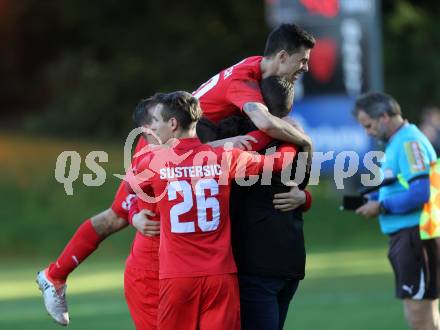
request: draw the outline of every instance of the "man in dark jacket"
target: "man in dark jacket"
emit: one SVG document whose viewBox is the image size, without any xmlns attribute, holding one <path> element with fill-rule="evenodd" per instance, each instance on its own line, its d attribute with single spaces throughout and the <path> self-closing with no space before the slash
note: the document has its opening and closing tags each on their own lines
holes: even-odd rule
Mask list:
<svg viewBox="0 0 440 330">
<path fill-rule="evenodd" d="M 274 194 L 286 194 L 291 190 L 281 180 L 281 174 L 273 174 L 270 185 L 263 185 L 259 182 L 250 186 L 241 186 L 234 184 L 231 189 L 230 212 L 232 223 L 232 239 L 234 255 L 239 273 L 241 316 L 242 330 L 266 330 L 282 329 L 286 318 L 290 302 L 296 291 L 300 280 L 304 278 L 305 262 L 305 249 L 304 245 L 302 212 L 309 208 L 311 203 L 310 194 L 304 190 L 307 183 L 307 178 L 300 182 L 296 191 L 298 198 L 298 205 L 292 207 L 286 211 L 276 209 L 273 204 Z M 275 116 L 284 117 L 289 113 L 293 102 L 293 85 L 278 77 L 271 77 L 261 81 L 261 88 L 269 109 Z M 216 139 L 244 134 L 254 129 L 253 125 L 247 120 L 240 117 L 231 117 L 220 122 L 216 130 Z M 280 151 L 281 142 L 273 141 L 262 153 L 273 147 Z M 294 164 L 289 178 L 295 177 L 296 164 Z"/>
</svg>

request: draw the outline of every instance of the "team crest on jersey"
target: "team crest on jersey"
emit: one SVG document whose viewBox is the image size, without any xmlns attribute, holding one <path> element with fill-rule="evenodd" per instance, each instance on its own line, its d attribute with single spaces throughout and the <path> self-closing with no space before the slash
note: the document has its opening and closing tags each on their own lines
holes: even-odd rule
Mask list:
<svg viewBox="0 0 440 330">
<path fill-rule="evenodd" d="M 411 173 L 415 173 L 426 170 L 426 166 L 424 160 L 423 154 L 421 149 L 419 143 L 415 141 L 409 141 L 404 144 L 404 147 L 405 151 L 410 167 L 410 169 Z"/>
</svg>

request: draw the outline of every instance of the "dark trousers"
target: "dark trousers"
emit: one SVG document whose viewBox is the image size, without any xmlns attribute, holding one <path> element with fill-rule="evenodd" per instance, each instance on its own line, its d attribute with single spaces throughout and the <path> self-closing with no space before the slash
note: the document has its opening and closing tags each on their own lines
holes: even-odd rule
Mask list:
<svg viewBox="0 0 440 330">
<path fill-rule="evenodd" d="M 241 330 L 272 330 L 283 329 L 284 323 L 287 315 L 289 304 L 295 293 L 299 284 L 299 280 L 295 280 L 270 277 L 266 277 L 251 275 L 239 275 L 240 300 L 241 320 Z"/>
</svg>

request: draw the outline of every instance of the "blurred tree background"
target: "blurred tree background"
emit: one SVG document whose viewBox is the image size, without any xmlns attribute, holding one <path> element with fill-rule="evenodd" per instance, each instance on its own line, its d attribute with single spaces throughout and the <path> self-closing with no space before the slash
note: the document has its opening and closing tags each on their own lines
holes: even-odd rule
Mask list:
<svg viewBox="0 0 440 330">
<path fill-rule="evenodd" d="M 24 127 L 53 133 L 98 136 L 124 136 L 131 125 L 130 112 L 138 100 L 157 91 L 169 91 L 179 89 L 192 91 L 216 72 L 247 55 L 261 53 L 267 31 L 262 2 L 256 5 L 254 1 L 224 1 L 216 6 L 209 2 L 196 0 L 186 2 L 137 0 L 125 2 L 111 0 L 104 3 L 93 1 L 36 1 L 32 0 L 16 1 L 1 0 L 2 5 L 0 30 L 3 47 L 0 57 L 1 84 L 0 93 L 1 114 L 10 123 L 19 121 Z"/>
<path fill-rule="evenodd" d="M 417 122 L 420 117 L 420 113 L 423 108 L 433 105 L 440 106 L 440 85 L 438 81 L 440 74 L 440 63 L 439 59 L 440 49 L 440 23 L 438 19 L 440 12 L 440 3 L 436 1 L 399 1 L 384 2 L 383 27 L 384 75 L 386 92 L 394 95 L 401 104 L 405 115 L 412 121 Z"/>
<path fill-rule="evenodd" d="M 213 74 L 246 56 L 261 54 L 268 29 L 264 15 L 264 2 L 226 0 L 219 3 L 198 0 L 178 1 L 150 1 L 134 0 L 126 2 L 111 0 L 104 2 L 77 0 L 52 1 L 44 0 L 0 0 L 0 105 L 1 127 L 11 129 L 24 129 L 48 134 L 120 138 L 125 136 L 131 125 L 130 112 L 139 99 L 155 92 L 181 89 L 192 91 Z M 401 0 L 382 2 L 383 24 L 384 66 L 386 90 L 400 100 L 410 120 L 416 120 L 421 108 L 429 104 L 438 104 L 440 100 L 440 85 L 435 83 L 440 75 L 440 63 L 438 59 L 440 40 L 439 6 L 437 1 L 416 1 Z"/>
</svg>

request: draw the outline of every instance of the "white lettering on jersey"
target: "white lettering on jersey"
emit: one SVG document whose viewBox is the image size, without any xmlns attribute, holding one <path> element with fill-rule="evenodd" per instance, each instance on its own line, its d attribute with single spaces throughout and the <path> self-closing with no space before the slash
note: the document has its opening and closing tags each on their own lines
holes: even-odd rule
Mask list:
<svg viewBox="0 0 440 330">
<path fill-rule="evenodd" d="M 159 170 L 160 175 L 160 179 L 168 179 L 183 178 L 197 178 L 219 176 L 222 174 L 221 166 L 218 164 L 213 165 L 195 166 L 180 167 L 162 168 Z"/>
<path fill-rule="evenodd" d="M 209 80 L 205 83 L 201 85 L 197 91 L 193 92 L 193 96 L 198 99 L 202 97 L 204 95 L 210 90 L 218 83 L 220 76 L 220 74 L 218 74 L 214 76 Z"/>
<path fill-rule="evenodd" d="M 130 208 L 132 204 L 133 200 L 136 196 L 135 194 L 128 194 L 126 198 L 122 203 L 121 205 L 124 210 L 128 211 Z"/>
<path fill-rule="evenodd" d="M 201 179 L 195 186 L 195 192 L 197 211 L 197 224 L 201 231 L 206 232 L 216 230 L 220 223 L 220 207 L 218 199 L 215 196 L 219 194 L 219 189 L 217 181 L 213 179 Z M 191 220 L 180 221 L 180 217 L 191 210 L 194 204 L 192 187 L 191 184 L 186 181 L 173 181 L 169 183 L 168 192 L 168 198 L 170 202 L 178 198 L 177 192 L 180 192 L 183 199 L 180 203 L 173 205 L 170 210 L 171 233 L 191 233 L 195 232 L 195 221 L 191 219 Z M 207 219 L 207 209 L 212 209 L 212 220 Z M 206 198 L 206 190 L 209 190 L 211 197 Z"/>
<path fill-rule="evenodd" d="M 233 66 L 229 68 L 224 71 L 224 79 L 226 79 L 232 74 L 234 67 L 235 66 Z"/>
<path fill-rule="evenodd" d="M 201 85 L 197 90 L 192 93 L 195 98 L 199 99 L 209 91 L 216 86 L 220 79 L 220 73 L 214 76 L 206 82 Z M 223 71 L 223 78 L 224 80 L 229 77 L 232 73 L 234 68 L 238 65 L 244 62 L 247 59 L 243 59 L 243 60 Z"/>
<path fill-rule="evenodd" d="M 244 62 L 247 59 L 245 59 L 236 64 L 230 67 L 225 70 L 224 69 L 224 73 L 223 75 L 225 81 L 229 76 L 231 76 L 235 67 L 240 64 Z"/>
</svg>

